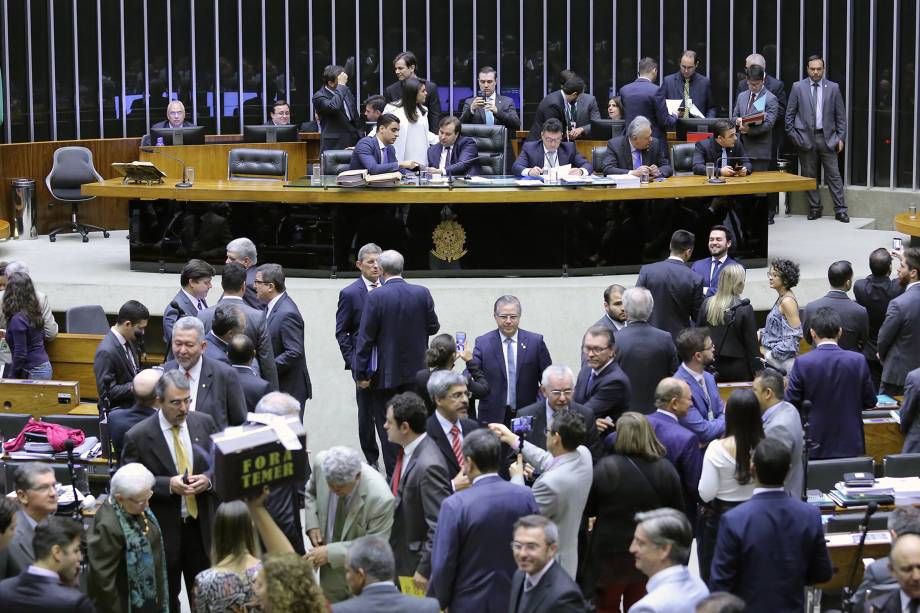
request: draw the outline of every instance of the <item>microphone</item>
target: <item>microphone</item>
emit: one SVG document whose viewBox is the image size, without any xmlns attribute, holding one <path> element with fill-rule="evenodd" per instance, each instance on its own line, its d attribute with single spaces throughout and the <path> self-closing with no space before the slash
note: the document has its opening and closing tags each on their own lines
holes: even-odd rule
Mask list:
<svg viewBox="0 0 920 613">
<path fill-rule="evenodd" d="M 75 520 L 81 520 L 81 507 L 77 493 L 73 451 L 74 449 L 74 443 L 72 439 L 68 437 L 64 442 L 64 446 L 67 453 L 67 457 L 68 469 L 72 487 L 74 500 L 74 505 L 73 516 Z"/>
<path fill-rule="evenodd" d="M 731 312 L 732 314 L 736 310 L 741 307 L 750 305 L 751 301 L 747 298 L 744 298 L 737 304 L 728 308 L 724 311 L 726 314 Z"/>
<path fill-rule="evenodd" d="M 192 183 L 185 181 L 186 164 L 182 159 L 160 150 L 155 147 L 140 147 L 140 151 L 145 153 L 162 155 L 181 164 L 182 168 L 182 180 L 174 186 L 178 188 L 188 188 L 192 187 Z"/>
<path fill-rule="evenodd" d="M 179 318 L 187 316 L 188 314 L 184 312 L 182 308 L 177 304 L 177 301 L 173 300 L 173 301 L 169 303 L 169 306 L 173 308 L 178 312 L 178 316 Z"/>
</svg>

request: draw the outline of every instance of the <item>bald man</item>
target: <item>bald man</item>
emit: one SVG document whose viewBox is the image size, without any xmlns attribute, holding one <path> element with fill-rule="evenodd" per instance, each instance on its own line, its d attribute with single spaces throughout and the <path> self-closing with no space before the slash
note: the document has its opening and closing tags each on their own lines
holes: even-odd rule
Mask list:
<svg viewBox="0 0 920 613">
<path fill-rule="evenodd" d="M 185 121 L 186 115 L 184 104 L 178 100 L 173 100 L 168 103 L 166 114 L 166 119 L 151 125 L 151 129 L 155 128 L 160 129 L 176 129 L 184 127 L 194 127 L 195 124 Z M 141 146 L 149 146 L 151 141 L 149 133 L 143 136 Z"/>
<path fill-rule="evenodd" d="M 920 606 L 920 535 L 912 533 L 906 533 L 897 538 L 893 546 L 890 556 L 890 569 L 899 586 L 898 590 L 883 591 L 878 598 L 870 599 L 871 610 L 880 613 L 901 613 L 905 611 L 912 613 L 916 612 Z"/>
<path fill-rule="evenodd" d="M 139 372 L 133 379 L 133 390 L 135 402 L 130 408 L 123 408 L 111 411 L 108 416 L 108 431 L 110 440 L 115 452 L 115 458 L 120 457 L 125 433 L 135 424 L 152 415 L 156 412 L 156 403 L 155 386 L 163 372 L 158 369 L 146 369 Z"/>
</svg>

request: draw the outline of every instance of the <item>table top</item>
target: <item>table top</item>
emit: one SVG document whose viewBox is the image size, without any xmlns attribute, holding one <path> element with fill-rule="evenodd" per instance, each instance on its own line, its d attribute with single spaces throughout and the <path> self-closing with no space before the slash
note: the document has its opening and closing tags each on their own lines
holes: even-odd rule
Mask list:
<svg viewBox="0 0 920 613">
<path fill-rule="evenodd" d="M 0 240 L 7 239 L 10 237 L 10 223 L 4 220 L 0 220 Z"/>
<path fill-rule="evenodd" d="M 910 212 L 903 212 L 895 216 L 894 222 L 895 228 L 898 231 L 911 236 L 920 236 L 920 215 L 915 215 L 913 219 L 910 216 Z"/>
</svg>

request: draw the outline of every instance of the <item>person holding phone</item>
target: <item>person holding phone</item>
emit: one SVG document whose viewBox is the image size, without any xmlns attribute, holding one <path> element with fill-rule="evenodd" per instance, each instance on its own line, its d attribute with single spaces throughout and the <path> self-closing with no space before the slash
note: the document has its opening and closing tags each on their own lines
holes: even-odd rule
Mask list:
<svg viewBox="0 0 920 613">
<path fill-rule="evenodd" d="M 478 88 L 476 95 L 465 100 L 460 116 L 461 123 L 467 123 L 505 126 L 509 133 L 519 130 L 521 123 L 515 107 L 514 101 L 509 97 L 498 93 L 497 78 L 497 71 L 492 66 L 483 66 L 478 73 Z"/>
<path fill-rule="evenodd" d="M 467 381 L 467 389 L 471 395 L 469 405 L 468 414 L 471 419 L 476 419 L 475 400 L 486 397 L 490 390 L 488 382 L 481 368 L 476 364 L 472 362 L 473 354 L 472 347 L 466 344 L 466 335 L 462 332 L 456 332 L 456 342 L 454 337 L 448 334 L 440 334 L 432 338 L 428 349 L 425 354 L 426 368 L 420 370 L 416 376 L 417 392 L 425 402 L 429 416 L 435 412 L 435 404 L 428 393 L 427 388 L 428 380 L 433 372 L 441 370 L 452 370 L 458 358 L 463 361 L 465 368 L 464 374 Z M 459 342 L 462 334 L 464 342 Z"/>
<path fill-rule="evenodd" d="M 715 163 L 718 175 L 724 177 L 736 177 L 750 175 L 754 170 L 753 165 L 737 135 L 735 126 L 727 120 L 722 119 L 713 121 L 711 126 L 713 137 L 696 143 L 693 159 L 693 174 L 698 175 L 706 175 L 706 163 Z"/>
</svg>

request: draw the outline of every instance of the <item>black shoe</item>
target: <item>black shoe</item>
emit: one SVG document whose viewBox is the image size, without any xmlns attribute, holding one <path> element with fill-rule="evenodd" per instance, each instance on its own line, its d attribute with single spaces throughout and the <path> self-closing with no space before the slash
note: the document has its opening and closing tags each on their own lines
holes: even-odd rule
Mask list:
<svg viewBox="0 0 920 613">
<path fill-rule="evenodd" d="M 769 217 L 771 218 L 768 218 L 768 225 L 774 225 L 775 223 L 775 221 L 773 217 Z"/>
<path fill-rule="evenodd" d="M 809 220 L 815 220 L 821 217 L 821 213 L 820 211 L 816 211 L 810 210 L 807 216 L 808 221 Z"/>
<path fill-rule="evenodd" d="M 835 214 L 835 219 L 843 223 L 849 223 L 850 219 L 847 213 L 845 212 L 839 212 Z"/>
</svg>

